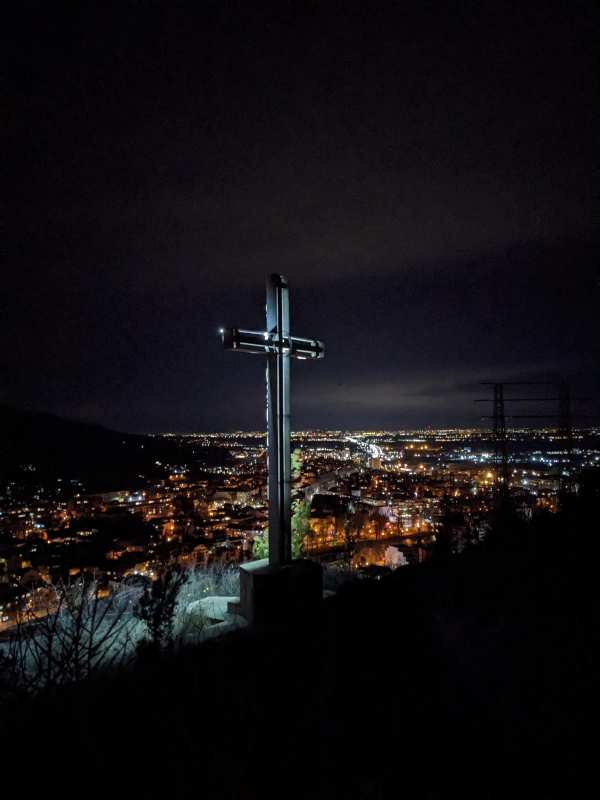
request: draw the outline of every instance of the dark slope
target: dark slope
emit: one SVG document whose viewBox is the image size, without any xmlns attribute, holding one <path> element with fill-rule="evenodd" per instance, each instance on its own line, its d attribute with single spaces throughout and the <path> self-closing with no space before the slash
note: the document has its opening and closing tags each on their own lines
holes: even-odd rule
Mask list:
<svg viewBox="0 0 600 800">
<path fill-rule="evenodd" d="M 400 798 L 498 800 L 506 798 L 580 798 L 596 796 L 594 687 L 596 667 L 593 645 L 599 624 L 593 506 L 587 512 L 542 519 L 528 531 L 521 530 L 516 547 L 510 536 L 446 561 L 403 568 L 385 580 L 350 586 L 324 605 L 320 618 L 301 625 L 292 621 L 284 629 L 242 634 L 153 663 L 143 663 L 131 674 L 91 686 L 79 686 L 32 704 L 18 702 L 4 707 L 5 742 L 2 751 L 10 764 L 25 756 L 35 768 L 27 787 L 34 792 L 44 791 L 49 777 L 68 752 L 70 785 L 91 785 L 93 796 L 194 797 L 257 800 L 264 798 Z"/>
<path fill-rule="evenodd" d="M 54 415 L 20 410 L 6 406 L 0 406 L 0 441 L 1 445 L 0 466 L 3 482 L 15 481 L 20 484 L 38 484 L 47 485 L 61 479 L 65 483 L 71 480 L 83 481 L 86 491 L 132 487 L 143 475 L 146 479 L 164 474 L 164 470 L 155 463 L 177 464 L 186 458 L 179 444 L 173 441 L 145 436 L 119 433 L 96 425 L 64 419 Z M 35 470 L 26 469 L 30 464 Z"/>
</svg>

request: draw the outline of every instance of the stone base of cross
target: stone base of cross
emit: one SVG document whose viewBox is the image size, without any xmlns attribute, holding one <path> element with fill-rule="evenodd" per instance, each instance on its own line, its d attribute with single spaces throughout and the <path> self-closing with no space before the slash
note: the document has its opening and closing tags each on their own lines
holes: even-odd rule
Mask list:
<svg viewBox="0 0 600 800">
<path fill-rule="evenodd" d="M 266 617 L 274 610 L 274 604 L 291 610 L 303 595 L 314 599 L 316 590 L 321 600 L 322 572 L 319 566 L 310 562 L 291 562 L 291 466 L 290 443 L 290 359 L 321 359 L 324 355 L 324 345 L 320 341 L 292 336 L 290 332 L 288 283 L 284 276 L 273 273 L 267 283 L 266 330 L 258 331 L 230 328 L 221 330 L 224 348 L 244 352 L 265 354 L 267 358 L 267 407 L 269 559 L 241 566 L 241 613 L 253 622 Z"/>
</svg>

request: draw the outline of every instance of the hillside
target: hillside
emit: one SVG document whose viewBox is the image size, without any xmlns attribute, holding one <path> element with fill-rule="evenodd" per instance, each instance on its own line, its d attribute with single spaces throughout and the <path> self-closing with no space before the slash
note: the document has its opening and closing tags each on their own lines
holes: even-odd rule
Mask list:
<svg viewBox="0 0 600 800">
<path fill-rule="evenodd" d="M 2 405 L 0 409 L 0 438 L 1 444 L 0 467 L 4 483 L 15 482 L 22 485 L 36 483 L 47 485 L 61 479 L 65 484 L 72 480 L 82 481 L 87 491 L 132 487 L 143 476 L 147 478 L 164 475 L 164 470 L 155 464 L 178 464 L 187 457 L 178 442 L 153 437 L 119 433 L 100 426 L 66 419 L 50 414 L 25 411 Z"/>
<path fill-rule="evenodd" d="M 453 558 L 402 568 L 385 580 L 353 584 L 325 603 L 318 619 L 291 622 L 280 629 L 245 631 L 155 662 L 140 662 L 133 673 L 29 701 L 15 701 L 4 706 L 5 737 L 1 749 L 9 764 L 24 754 L 37 768 L 27 779 L 30 793 L 47 792 L 48 778 L 69 752 L 69 783 L 94 786 L 92 796 L 255 799 L 266 798 L 383 800 L 387 798 L 502 800 L 506 798 L 579 798 L 596 796 L 594 694 L 596 665 L 593 646 L 600 621 L 596 581 L 594 508 L 581 506 L 570 515 L 542 516 L 528 530 L 518 525 L 499 531 L 501 537 Z"/>
</svg>

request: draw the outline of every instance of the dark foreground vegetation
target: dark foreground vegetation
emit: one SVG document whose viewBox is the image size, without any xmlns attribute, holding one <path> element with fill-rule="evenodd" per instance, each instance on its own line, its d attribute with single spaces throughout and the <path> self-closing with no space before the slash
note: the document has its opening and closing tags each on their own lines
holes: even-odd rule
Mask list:
<svg viewBox="0 0 600 800">
<path fill-rule="evenodd" d="M 319 620 L 290 621 L 285 630 L 243 631 L 167 658 L 142 660 L 134 670 L 118 677 L 64 688 L 36 699 L 6 701 L 2 710 L 3 784 L 13 775 L 29 796 L 261 798 L 580 798 L 595 797 L 597 718 L 594 708 L 596 665 L 593 645 L 598 627 L 597 477 L 590 476 L 577 506 L 556 516 L 539 517 L 527 526 L 507 513 L 484 544 L 453 558 L 440 555 L 419 566 L 402 568 L 383 580 L 348 585 L 325 603 Z"/>
</svg>

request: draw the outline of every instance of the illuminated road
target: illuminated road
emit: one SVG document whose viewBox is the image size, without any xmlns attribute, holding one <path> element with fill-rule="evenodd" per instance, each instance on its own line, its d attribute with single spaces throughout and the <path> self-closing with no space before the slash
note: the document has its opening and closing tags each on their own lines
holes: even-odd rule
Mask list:
<svg viewBox="0 0 600 800">
<path fill-rule="evenodd" d="M 384 454 L 382 448 L 377 445 L 367 442 L 351 436 L 345 436 L 346 440 L 357 444 L 364 450 L 373 458 L 384 459 Z"/>
<path fill-rule="evenodd" d="M 342 479 L 357 471 L 357 467 L 353 466 L 349 468 L 337 469 L 324 473 L 316 477 L 305 489 L 305 498 L 311 503 L 316 494 L 328 491 Z"/>
<path fill-rule="evenodd" d="M 322 491 L 326 491 L 336 484 L 340 479 L 358 471 L 359 467 L 353 465 L 352 467 L 341 469 L 336 469 L 322 474 L 318 476 L 310 483 L 306 489 L 306 499 L 311 502 L 315 495 Z M 344 439 L 359 446 L 373 458 L 384 459 L 384 452 L 380 446 L 347 435 Z"/>
</svg>

